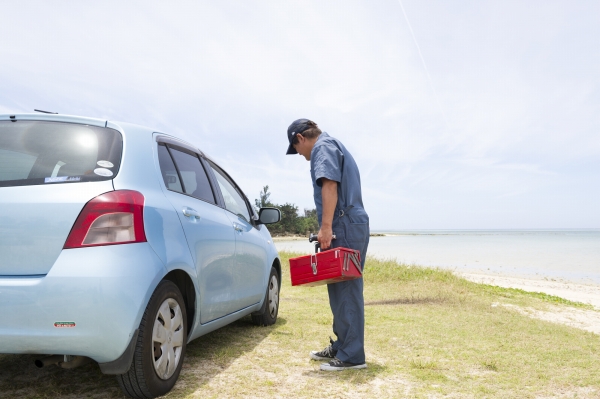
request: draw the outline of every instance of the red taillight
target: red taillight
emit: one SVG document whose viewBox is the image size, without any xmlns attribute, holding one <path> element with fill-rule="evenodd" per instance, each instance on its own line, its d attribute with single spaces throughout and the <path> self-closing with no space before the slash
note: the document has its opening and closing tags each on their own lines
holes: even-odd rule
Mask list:
<svg viewBox="0 0 600 399">
<path fill-rule="evenodd" d="M 64 245 L 64 249 L 140 242 L 146 242 L 143 220 L 144 197 L 140 192 L 128 190 L 119 190 L 106 193 L 94 198 L 86 204 L 77 219 Z"/>
</svg>

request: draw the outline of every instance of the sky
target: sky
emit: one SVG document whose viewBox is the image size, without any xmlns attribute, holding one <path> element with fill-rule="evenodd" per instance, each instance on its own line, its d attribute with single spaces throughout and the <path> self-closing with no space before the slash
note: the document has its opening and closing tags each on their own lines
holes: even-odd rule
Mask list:
<svg viewBox="0 0 600 399">
<path fill-rule="evenodd" d="M 600 1 L 472 1 L 382 0 L 224 1 L 105 1 L 101 2 L 47 1 L 9 2 L 3 5 L 3 18 L 0 28 L 0 113 L 32 112 L 34 108 L 143 125 L 178 136 L 198 146 L 226 169 L 253 202 L 264 185 L 268 185 L 273 203 L 294 203 L 301 209 L 314 207 L 309 164 L 300 155 L 286 156 L 288 125 L 297 118 L 310 118 L 323 130 L 342 141 L 355 158 L 361 173 L 363 199 L 372 230 L 600 228 Z"/>
</svg>

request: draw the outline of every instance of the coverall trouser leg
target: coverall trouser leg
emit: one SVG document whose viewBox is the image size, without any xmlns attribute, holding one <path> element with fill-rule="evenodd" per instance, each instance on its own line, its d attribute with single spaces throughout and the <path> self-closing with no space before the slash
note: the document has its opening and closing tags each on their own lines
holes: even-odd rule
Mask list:
<svg viewBox="0 0 600 399">
<path fill-rule="evenodd" d="M 337 351 L 336 357 L 341 361 L 359 364 L 365 363 L 364 340 L 364 329 L 365 325 L 364 314 L 363 278 L 328 284 L 328 290 L 330 305 L 333 315 L 333 331 L 337 338 L 333 345 L 333 349 Z M 369 230 L 368 225 L 357 225 L 349 222 L 347 218 L 340 218 L 340 224 L 335 231 L 338 238 L 333 242 L 334 247 L 346 247 L 360 251 L 362 267 L 364 271 L 365 258 L 369 240 Z"/>
</svg>

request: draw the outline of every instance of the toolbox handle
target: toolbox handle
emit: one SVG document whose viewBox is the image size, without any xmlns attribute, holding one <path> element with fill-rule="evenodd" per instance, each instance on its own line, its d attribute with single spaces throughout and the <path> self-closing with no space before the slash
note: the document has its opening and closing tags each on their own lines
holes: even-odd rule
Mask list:
<svg viewBox="0 0 600 399">
<path fill-rule="evenodd" d="M 318 241 L 318 237 L 316 234 L 310 233 L 309 238 L 309 242 L 312 242 L 316 241 L 315 246 L 315 253 L 316 253 L 320 252 L 321 246 L 320 248 L 320 244 Z M 332 240 L 334 240 L 336 239 L 336 235 L 334 231 L 332 234 Z M 316 273 L 317 272 L 313 273 L 316 274 Z"/>
</svg>

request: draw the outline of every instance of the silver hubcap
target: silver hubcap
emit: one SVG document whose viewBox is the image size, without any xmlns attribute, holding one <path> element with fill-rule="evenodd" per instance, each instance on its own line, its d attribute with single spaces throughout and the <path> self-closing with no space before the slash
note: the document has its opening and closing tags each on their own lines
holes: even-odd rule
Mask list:
<svg viewBox="0 0 600 399">
<path fill-rule="evenodd" d="M 268 298 L 269 312 L 272 318 L 276 317 L 278 305 L 279 300 L 278 283 L 276 276 L 272 276 L 269 285 L 269 289 Z"/>
<path fill-rule="evenodd" d="M 153 362 L 155 370 L 160 379 L 166 380 L 171 377 L 174 373 L 181 359 L 184 332 L 183 331 L 184 326 L 180 307 L 174 299 L 169 298 L 162 303 L 157 313 L 153 329 Z"/>
</svg>

